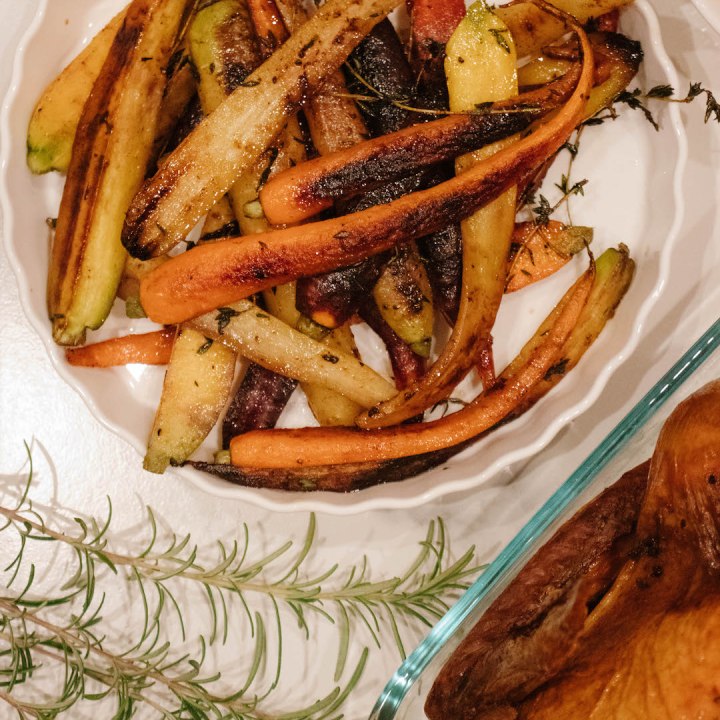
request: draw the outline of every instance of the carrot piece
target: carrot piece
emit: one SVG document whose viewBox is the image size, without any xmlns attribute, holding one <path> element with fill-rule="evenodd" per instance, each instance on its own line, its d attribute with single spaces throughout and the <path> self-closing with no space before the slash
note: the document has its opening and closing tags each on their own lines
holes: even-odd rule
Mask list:
<svg viewBox="0 0 720 720">
<path fill-rule="evenodd" d="M 444 47 L 455 29 L 466 13 L 465 0 L 406 0 L 411 23 L 411 56 L 413 65 L 422 82 L 426 75 L 436 75 L 438 79 L 442 79 L 442 65 L 444 53 Z"/>
<path fill-rule="evenodd" d="M 147 180 L 135 197 L 125 219 L 123 242 L 132 255 L 143 259 L 165 253 L 184 239 L 190 230 L 234 183 L 240 174 L 250 168 L 282 129 L 288 116 L 343 63 L 349 53 L 375 25 L 398 4 L 401 0 L 327 0 L 308 22 L 300 26 L 287 42 L 252 74 L 192 132 L 155 175 Z"/>
<path fill-rule="evenodd" d="M 65 352 L 68 363 L 74 366 L 106 368 L 134 363 L 153 365 L 164 365 L 169 362 L 176 332 L 175 327 L 169 327 L 161 330 L 147 333 L 123 336 L 84 346 L 68 348 Z"/>
<path fill-rule="evenodd" d="M 557 221 L 550 221 L 545 225 L 538 225 L 532 222 L 517 223 L 513 232 L 512 251 L 505 289 L 505 293 L 514 292 L 551 275 L 559 270 L 576 254 L 584 249 L 592 240 L 592 228 L 577 226 L 567 226 Z"/>
<path fill-rule="evenodd" d="M 446 44 L 460 21 L 465 16 L 466 8 L 464 0 L 408 0 L 407 4 L 412 24 L 412 42 L 426 49 L 429 43 Z"/>
<path fill-rule="evenodd" d="M 262 55 L 266 58 L 288 39 L 289 34 L 277 5 L 274 0 L 248 0 L 247 5 L 260 42 Z"/>
<path fill-rule="evenodd" d="M 580 69 L 574 66 L 566 75 L 538 90 L 532 90 L 516 98 L 495 103 L 487 113 L 456 114 L 413 126 L 319 157 L 278 174 L 267 182 L 259 194 L 266 217 L 274 224 L 285 224 L 304 220 L 330 207 L 336 199 L 369 190 L 390 180 L 412 174 L 428 166 L 457 156 L 520 131 L 533 119 L 556 108 L 569 94 L 576 85 Z"/>
<path fill-rule="evenodd" d="M 594 19 L 594 26 L 597 31 L 604 32 L 617 32 L 619 21 L 619 10 L 617 8 Z"/>
<path fill-rule="evenodd" d="M 241 467 L 274 468 L 354 463 L 365 461 L 379 461 L 431 452 L 459 444 L 493 427 L 520 405 L 536 383 L 542 379 L 557 360 L 564 344 L 582 313 L 594 283 L 594 266 L 590 267 L 565 295 L 551 315 L 553 321 L 542 339 L 533 338 L 534 348 L 514 372 L 501 375 L 494 387 L 478 396 L 472 403 L 455 413 L 434 421 L 368 431 L 345 428 L 313 428 L 255 431 L 234 438 L 230 445 L 232 464 Z"/>
</svg>

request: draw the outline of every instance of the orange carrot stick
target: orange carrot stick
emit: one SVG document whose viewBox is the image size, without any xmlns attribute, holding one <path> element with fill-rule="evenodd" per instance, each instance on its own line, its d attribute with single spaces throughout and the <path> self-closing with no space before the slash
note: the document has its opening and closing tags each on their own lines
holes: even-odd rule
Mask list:
<svg viewBox="0 0 720 720">
<path fill-rule="evenodd" d="M 84 346 L 68 348 L 65 352 L 68 363 L 74 366 L 106 368 L 134 363 L 153 365 L 166 365 L 169 361 L 176 332 L 175 327 L 169 327 L 161 330 L 147 333 L 123 336 Z"/>
<path fill-rule="evenodd" d="M 312 428 L 254 431 L 234 438 L 230 445 L 232 465 L 250 468 L 277 468 L 355 463 L 366 461 L 379 461 L 431 452 L 456 445 L 470 439 L 494 426 L 520 405 L 534 385 L 542 379 L 557 360 L 564 344 L 578 320 L 593 287 L 595 271 L 592 265 L 566 294 L 551 315 L 552 321 L 547 332 L 539 336 L 524 362 L 515 372 L 501 375 L 494 387 L 481 394 L 469 405 L 455 413 L 431 422 L 365 431 L 347 428 Z"/>
<path fill-rule="evenodd" d="M 542 88 L 509 100 L 497 101 L 487 113 L 454 114 L 425 123 L 411 126 L 319 157 L 275 175 L 261 188 L 260 199 L 266 216 L 274 225 L 300 222 L 332 206 L 335 200 L 371 189 L 396 178 L 412 174 L 425 167 L 447 160 L 523 130 L 534 119 L 554 109 L 567 98 L 576 84 L 580 69 L 574 66 L 564 76 Z"/>
</svg>

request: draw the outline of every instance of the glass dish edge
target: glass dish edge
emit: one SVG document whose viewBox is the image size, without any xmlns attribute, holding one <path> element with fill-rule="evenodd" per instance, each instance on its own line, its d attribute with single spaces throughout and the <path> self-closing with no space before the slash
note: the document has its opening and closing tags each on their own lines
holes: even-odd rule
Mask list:
<svg viewBox="0 0 720 720">
<path fill-rule="evenodd" d="M 409 655 L 387 683 L 369 716 L 369 720 L 393 720 L 403 701 L 430 663 L 478 605 L 503 583 L 527 557 L 533 549 L 535 541 L 550 528 L 553 522 L 589 487 L 599 474 L 620 452 L 676 391 L 684 385 L 720 345 L 720 317 L 702 335 L 653 386 L 608 434 L 552 495 L 504 548 L 450 610 L 442 617 L 416 649 Z"/>
</svg>

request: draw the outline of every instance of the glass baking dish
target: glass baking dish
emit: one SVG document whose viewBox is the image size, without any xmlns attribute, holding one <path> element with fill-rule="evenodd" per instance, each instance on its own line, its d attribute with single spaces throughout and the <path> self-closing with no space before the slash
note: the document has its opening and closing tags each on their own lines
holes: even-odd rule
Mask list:
<svg viewBox="0 0 720 720">
<path fill-rule="evenodd" d="M 461 641 L 532 556 L 574 512 L 618 479 L 625 472 L 651 456 L 662 425 L 677 404 L 709 381 L 720 377 L 720 318 L 703 335 L 651 389 L 560 487 L 487 568 L 481 576 L 435 626 L 425 639 L 397 670 L 386 686 L 370 716 L 370 720 L 421 720 L 426 717 L 423 710 L 426 697 L 437 675 Z"/>
</svg>

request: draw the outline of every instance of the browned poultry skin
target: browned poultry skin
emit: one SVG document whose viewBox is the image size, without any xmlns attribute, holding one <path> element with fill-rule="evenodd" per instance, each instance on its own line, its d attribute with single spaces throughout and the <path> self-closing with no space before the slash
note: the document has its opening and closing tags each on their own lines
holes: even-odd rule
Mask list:
<svg viewBox="0 0 720 720">
<path fill-rule="evenodd" d="M 531 559 L 516 579 L 502 594 L 458 648 L 437 679 L 426 705 L 426 714 L 433 720 L 496 717 L 486 713 L 504 708 L 512 713 L 506 717 L 516 717 L 511 703 L 521 700 L 554 675 L 563 667 L 587 616 L 587 599 L 610 585 L 628 546 L 621 540 L 632 538 L 647 482 L 649 464 L 645 463 L 627 474 L 561 528 L 545 546 Z"/>
<path fill-rule="evenodd" d="M 522 683 L 511 677 L 494 678 L 508 687 L 504 699 L 493 693 L 493 682 L 473 691 L 472 716 L 467 703 L 456 701 L 460 710 L 451 717 L 473 717 L 482 720 L 502 717 L 535 720 L 587 718 L 591 720 L 705 720 L 720 718 L 720 382 L 714 382 L 679 406 L 664 427 L 651 463 L 648 487 L 640 512 L 632 549 L 610 588 L 579 629 L 568 623 L 567 633 L 546 633 L 556 646 L 542 645 L 536 658 L 551 657 L 559 666 L 541 687 L 523 693 Z M 429 717 L 449 717 L 447 704 L 437 715 L 438 706 L 428 704 Z M 535 633 L 541 634 L 548 623 L 549 613 Z M 567 594 L 565 604 L 572 604 L 572 594 Z"/>
</svg>

